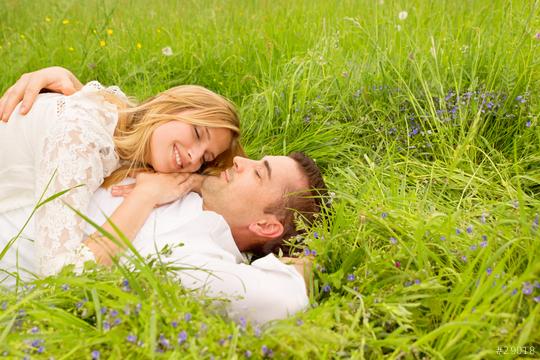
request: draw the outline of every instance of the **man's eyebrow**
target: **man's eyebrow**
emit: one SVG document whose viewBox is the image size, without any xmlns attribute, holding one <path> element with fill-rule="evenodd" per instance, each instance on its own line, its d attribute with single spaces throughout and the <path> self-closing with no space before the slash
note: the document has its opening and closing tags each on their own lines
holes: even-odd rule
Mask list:
<svg viewBox="0 0 540 360">
<path fill-rule="evenodd" d="M 269 162 L 266 160 L 263 161 L 265 168 L 266 166 L 268 177 L 271 181 L 271 172 L 272 172 Z"/>
</svg>

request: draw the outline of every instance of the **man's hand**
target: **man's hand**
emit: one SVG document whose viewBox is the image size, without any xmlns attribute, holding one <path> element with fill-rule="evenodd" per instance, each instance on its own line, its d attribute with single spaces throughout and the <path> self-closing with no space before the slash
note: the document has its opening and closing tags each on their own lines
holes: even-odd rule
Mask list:
<svg viewBox="0 0 540 360">
<path fill-rule="evenodd" d="M 41 90 L 45 89 L 66 95 L 70 95 L 82 88 L 81 82 L 67 69 L 60 67 L 49 67 L 34 72 L 23 74 L 17 82 L 7 90 L 0 100 L 0 121 L 7 122 L 10 116 L 17 105 L 22 99 L 22 104 L 19 111 L 21 115 L 27 114 Z"/>
</svg>

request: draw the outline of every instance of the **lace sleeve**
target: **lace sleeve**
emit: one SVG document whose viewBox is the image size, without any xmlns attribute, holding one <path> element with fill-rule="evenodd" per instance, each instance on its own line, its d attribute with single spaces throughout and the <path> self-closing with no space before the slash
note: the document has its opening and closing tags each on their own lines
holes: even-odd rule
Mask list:
<svg viewBox="0 0 540 360">
<path fill-rule="evenodd" d="M 110 173 L 118 167 L 118 159 L 114 149 L 113 134 L 117 119 L 116 108 L 103 100 L 95 90 L 86 87 L 74 96 L 58 99 L 57 110 L 58 119 L 49 129 L 37 157 L 36 196 L 40 196 L 52 178 L 44 198 L 64 190 L 81 185 L 39 208 L 35 215 L 36 235 L 36 250 L 39 259 L 38 268 L 41 275 L 56 274 L 65 264 L 74 264 L 79 268 L 88 260 L 95 259 L 90 250 L 81 243 L 84 239 L 83 227 L 85 223 L 77 214 L 67 207 L 65 203 L 85 213 L 93 193 Z"/>
</svg>

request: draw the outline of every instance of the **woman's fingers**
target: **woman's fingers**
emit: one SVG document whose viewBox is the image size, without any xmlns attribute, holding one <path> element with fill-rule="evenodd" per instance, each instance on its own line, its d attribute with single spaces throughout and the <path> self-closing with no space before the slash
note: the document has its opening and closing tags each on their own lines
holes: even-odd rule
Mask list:
<svg viewBox="0 0 540 360">
<path fill-rule="evenodd" d="M 7 90 L 0 100 L 0 120 L 7 122 L 11 114 L 18 103 L 22 100 L 28 79 L 28 74 L 24 74 L 16 83 Z"/>
</svg>

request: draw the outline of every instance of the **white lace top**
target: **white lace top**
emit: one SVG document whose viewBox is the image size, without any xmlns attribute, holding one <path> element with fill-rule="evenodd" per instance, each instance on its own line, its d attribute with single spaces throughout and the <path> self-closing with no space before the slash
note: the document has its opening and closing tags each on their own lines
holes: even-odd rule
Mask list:
<svg viewBox="0 0 540 360">
<path fill-rule="evenodd" d="M 43 194 L 43 199 L 68 189 L 72 190 L 38 208 L 34 216 L 35 232 L 35 250 L 38 256 L 38 271 L 41 276 L 57 273 L 65 264 L 74 264 L 79 268 L 85 261 L 94 259 L 93 254 L 82 243 L 84 236 L 82 229 L 85 223 L 66 203 L 85 214 L 92 194 L 102 184 L 103 179 L 119 167 L 119 160 L 114 148 L 113 135 L 117 120 L 116 106 L 105 101 L 99 91 L 104 90 L 126 97 L 117 87 L 105 89 L 99 82 L 91 82 L 78 92 L 70 96 L 51 94 L 40 94 L 28 116 L 20 116 L 17 108 L 8 123 L 0 127 L 0 214 L 23 206 L 36 205 Z"/>
</svg>

